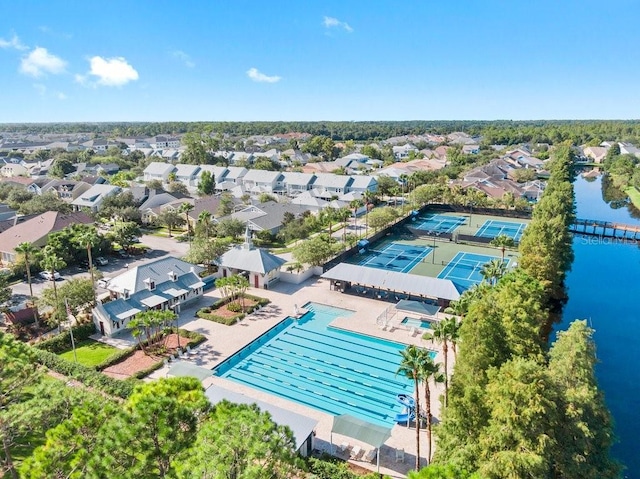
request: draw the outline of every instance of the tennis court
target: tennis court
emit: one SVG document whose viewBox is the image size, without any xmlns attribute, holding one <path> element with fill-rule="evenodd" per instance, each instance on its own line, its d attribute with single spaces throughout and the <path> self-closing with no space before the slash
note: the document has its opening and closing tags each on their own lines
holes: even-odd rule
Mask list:
<svg viewBox="0 0 640 479">
<path fill-rule="evenodd" d="M 412 227 L 422 230 L 444 233 L 450 233 L 467 221 L 467 218 L 458 216 L 453 216 L 438 214 L 429 214 L 417 219 L 416 224 Z"/>
<path fill-rule="evenodd" d="M 487 220 L 475 234 L 475 236 L 489 238 L 494 238 L 501 235 L 505 235 L 510 237 L 516 241 L 519 241 L 522 234 L 527 225 L 524 223 L 512 222 L 497 220 Z"/>
<path fill-rule="evenodd" d="M 459 288 L 465 290 L 482 281 L 483 279 L 481 272 L 483 265 L 495 259 L 501 259 L 498 257 L 462 252 L 458 252 L 455 257 L 451 260 L 439 274 L 437 278 L 450 280 Z M 508 259 L 503 260 L 508 263 Z"/>
<path fill-rule="evenodd" d="M 387 270 L 398 272 L 407 273 L 411 270 L 431 252 L 433 248 L 426 246 L 415 246 L 398 243 L 391 243 L 379 250 L 368 250 L 363 254 L 364 258 L 357 263 L 358 265 Z"/>
</svg>

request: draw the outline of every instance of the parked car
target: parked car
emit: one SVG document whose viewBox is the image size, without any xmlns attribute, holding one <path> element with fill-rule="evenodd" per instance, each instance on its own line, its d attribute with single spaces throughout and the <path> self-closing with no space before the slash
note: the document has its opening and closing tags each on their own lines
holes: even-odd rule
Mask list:
<svg viewBox="0 0 640 479">
<path fill-rule="evenodd" d="M 97 257 L 95 260 L 98 265 L 103 266 L 107 265 L 108 264 L 108 260 L 106 258 L 102 257 Z"/>
<path fill-rule="evenodd" d="M 59 280 L 61 277 L 59 273 L 60 272 L 54 271 L 53 276 L 50 271 L 42 271 L 38 274 L 41 278 L 49 281 L 54 280 Z"/>
<path fill-rule="evenodd" d="M 123 249 L 119 250 L 118 249 L 117 254 L 122 258 L 128 258 L 131 256 Z"/>
</svg>

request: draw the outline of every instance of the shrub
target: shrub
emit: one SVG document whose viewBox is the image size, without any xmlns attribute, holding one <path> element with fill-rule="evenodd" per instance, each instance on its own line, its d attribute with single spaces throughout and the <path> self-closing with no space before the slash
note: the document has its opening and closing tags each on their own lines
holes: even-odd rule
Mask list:
<svg viewBox="0 0 640 479">
<path fill-rule="evenodd" d="M 377 479 L 381 477 L 381 475 L 377 473 L 371 473 L 364 475 L 357 474 L 351 471 L 347 463 L 339 459 L 324 454 L 321 458 L 317 459 L 311 457 L 307 459 L 308 468 L 313 477 L 320 479 Z M 388 478 L 388 476 L 383 477 Z"/>
<path fill-rule="evenodd" d="M 196 314 L 199 318 L 205 319 L 226 325 L 232 325 L 243 319 L 248 314 L 250 314 L 261 307 L 270 303 L 269 299 L 246 294 L 244 296 L 245 299 L 250 299 L 256 302 L 254 305 L 246 308 L 244 313 L 241 312 L 241 304 L 232 301 L 232 297 L 224 298 L 218 301 L 211 306 L 201 308 Z M 239 314 L 229 317 L 225 317 L 215 314 L 215 310 L 218 309 L 228 304 L 227 309 L 232 312 L 236 312 Z"/>
<path fill-rule="evenodd" d="M 63 332 L 52 337 L 34 344 L 34 347 L 43 350 L 54 353 L 59 353 L 72 349 L 71 336 L 68 331 L 63 331 Z M 81 341 L 87 339 L 92 335 L 96 333 L 95 325 L 92 323 L 87 323 L 72 327 L 75 342 Z"/>
<path fill-rule="evenodd" d="M 230 302 L 232 303 L 228 303 L 227 308 L 229 311 L 238 313 L 242 312 L 242 305 L 237 302 Z"/>
<path fill-rule="evenodd" d="M 70 362 L 51 352 L 36 348 L 32 348 L 37 362 L 58 373 L 81 382 L 88 387 L 99 390 L 109 395 L 119 397 L 125 399 L 130 395 L 134 387 L 139 381 L 134 379 L 120 380 L 112 378 L 101 373 L 90 367 L 77 363 Z"/>
</svg>

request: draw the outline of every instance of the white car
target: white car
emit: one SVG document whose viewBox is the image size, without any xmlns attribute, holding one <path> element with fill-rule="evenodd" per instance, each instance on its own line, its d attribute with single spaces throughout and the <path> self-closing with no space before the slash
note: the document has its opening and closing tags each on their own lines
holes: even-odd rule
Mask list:
<svg viewBox="0 0 640 479">
<path fill-rule="evenodd" d="M 97 257 L 95 260 L 98 265 L 103 266 L 107 265 L 108 264 L 108 260 L 106 258 L 102 257 Z"/>
<path fill-rule="evenodd" d="M 54 271 L 53 276 L 50 271 L 43 271 L 38 274 L 41 278 L 49 281 L 54 280 L 59 280 L 61 277 L 59 273 L 60 272 Z"/>
</svg>

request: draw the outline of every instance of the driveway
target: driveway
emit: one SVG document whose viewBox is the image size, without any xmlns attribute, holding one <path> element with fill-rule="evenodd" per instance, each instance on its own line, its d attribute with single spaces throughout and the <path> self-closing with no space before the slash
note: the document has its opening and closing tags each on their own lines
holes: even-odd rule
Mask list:
<svg viewBox="0 0 640 479">
<path fill-rule="evenodd" d="M 167 255 L 175 256 L 180 258 L 187 254 L 189 247 L 189 242 L 179 242 L 173 238 L 169 238 L 152 235 L 142 235 L 140 238 L 141 243 L 154 250 L 154 257 L 161 257 Z"/>
</svg>

